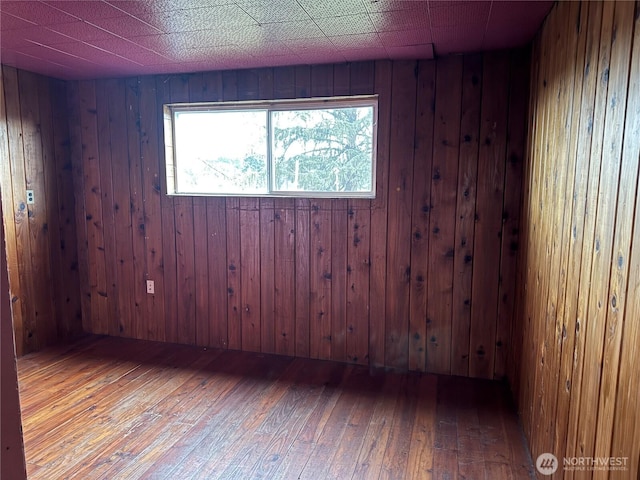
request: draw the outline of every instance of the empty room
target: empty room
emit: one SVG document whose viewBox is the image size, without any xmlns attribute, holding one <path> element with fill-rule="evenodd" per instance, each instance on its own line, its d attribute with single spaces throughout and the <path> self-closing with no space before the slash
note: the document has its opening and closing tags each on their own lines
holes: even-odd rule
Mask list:
<svg viewBox="0 0 640 480">
<path fill-rule="evenodd" d="M 112 479 L 640 479 L 640 167 L 640 2 L 632 1 L 232 0 L 0 0 L 0 285 L 0 479 Z"/>
</svg>

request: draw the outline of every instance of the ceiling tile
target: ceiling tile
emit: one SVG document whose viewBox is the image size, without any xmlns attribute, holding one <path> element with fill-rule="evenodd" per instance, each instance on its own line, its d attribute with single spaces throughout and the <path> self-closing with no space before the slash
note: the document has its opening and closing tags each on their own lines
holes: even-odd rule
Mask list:
<svg viewBox="0 0 640 480">
<path fill-rule="evenodd" d="M 95 40 L 87 42 L 88 44 L 103 50 L 114 53 L 114 54 L 127 56 L 131 53 L 136 52 L 150 52 L 150 50 L 123 38 L 112 36 L 110 38 L 106 39 Z"/>
<path fill-rule="evenodd" d="M 132 41 L 149 49 L 159 52 L 178 52 L 182 49 L 196 48 L 206 46 L 218 46 L 232 43 L 228 38 L 220 36 L 216 32 L 206 31 L 191 32 L 157 35 L 134 37 L 131 38 Z"/>
<path fill-rule="evenodd" d="M 78 18 L 63 12 L 49 5 L 36 1 L 2 1 L 1 6 L 2 10 L 17 17 L 29 19 L 29 21 L 40 25 L 51 25 L 61 23 L 68 23 L 77 20 Z"/>
<path fill-rule="evenodd" d="M 61 10 L 73 16 L 82 18 L 86 20 L 103 19 L 122 16 L 123 12 L 118 8 L 103 1 L 87 1 L 51 0 L 47 0 L 42 2 L 56 9 Z M 116 5 L 118 2 L 114 2 Z"/>
<path fill-rule="evenodd" d="M 486 1 L 468 2 L 470 3 L 460 2 L 446 2 L 440 1 L 438 2 L 430 2 L 430 14 L 432 27 L 457 26 L 464 25 L 479 24 L 486 25 L 491 7 L 491 2 Z"/>
<path fill-rule="evenodd" d="M 495 1 L 490 7 L 489 1 L 391 0 L 25 0 L 18 1 L 0 0 L 0 53 L 4 64 L 65 78 L 93 78 L 105 76 L 210 70 L 374 59 L 424 57 L 431 54 L 431 43 L 439 55 L 508 47 L 529 43 L 553 4 L 549 1 Z"/>
<path fill-rule="evenodd" d="M 85 67 L 92 67 L 98 63 L 95 61 L 88 61 L 76 55 L 53 48 L 54 47 L 49 48 L 38 45 L 17 49 L 15 53 L 20 53 L 44 60 L 59 63 L 63 65 L 74 65 L 79 63 Z"/>
<path fill-rule="evenodd" d="M 79 41 L 87 41 L 110 38 L 112 35 L 108 32 L 82 21 L 75 21 L 77 22 L 55 25 L 46 28 L 48 28 L 63 35 L 64 35 Z"/>
<path fill-rule="evenodd" d="M 241 58 L 249 55 L 237 45 L 225 45 L 225 46 L 201 48 L 182 50 L 173 54 L 167 54 L 168 60 L 190 62 L 188 63 L 211 61 L 213 58 L 216 61 L 231 60 L 235 58 Z"/>
<path fill-rule="evenodd" d="M 326 36 L 334 36 L 348 34 L 356 34 L 367 33 L 376 31 L 370 19 L 368 14 L 358 14 L 356 15 L 351 15 L 332 17 L 319 18 L 315 20 L 316 23 Z"/>
<path fill-rule="evenodd" d="M 357 14 L 362 13 L 367 13 L 363 0 L 298 0 L 299 3 L 312 18 L 318 18 Z"/>
<path fill-rule="evenodd" d="M 124 65 L 135 63 L 134 61 L 125 58 L 114 53 L 89 44 L 77 42 L 79 43 L 66 44 L 58 46 L 60 51 L 83 59 L 90 62 L 105 65 L 116 65 L 120 63 Z"/>
<path fill-rule="evenodd" d="M 31 46 L 35 43 L 50 45 L 54 45 L 73 42 L 73 39 L 46 28 L 38 27 L 33 26 L 22 30 L 20 36 L 12 35 L 8 32 L 3 30 L 0 35 L 2 44 L 4 48 L 11 48 Z"/>
<path fill-rule="evenodd" d="M 434 28 L 433 33 L 436 55 L 444 55 L 455 54 L 463 52 L 475 52 L 481 49 L 480 45 L 482 44 L 485 32 L 484 27 L 477 25 L 476 26 L 458 27 L 442 27 Z"/>
<path fill-rule="evenodd" d="M 166 57 L 150 51 L 148 50 L 134 50 L 127 53 L 127 58 L 139 64 L 147 66 L 150 65 L 159 65 L 164 64 L 170 61 L 170 59 Z"/>
<path fill-rule="evenodd" d="M 313 20 L 307 21 L 288 22 L 268 23 L 261 25 L 261 27 L 266 34 L 274 38 L 277 38 L 281 40 L 289 40 L 305 38 L 311 38 L 324 37 L 325 35 Z"/>
<path fill-rule="evenodd" d="M 379 50 L 382 45 L 377 33 L 364 33 L 366 34 L 347 35 L 333 36 L 328 38 L 336 48 L 340 50 L 355 49 L 366 49 Z"/>
<path fill-rule="evenodd" d="M 423 7 L 404 10 L 383 12 L 374 12 L 370 13 L 370 18 L 378 32 L 403 30 L 430 29 L 430 19 L 428 10 L 425 3 Z"/>
<path fill-rule="evenodd" d="M 364 0 L 365 7 L 370 12 L 379 12 L 403 10 L 426 7 L 429 2 L 428 0 Z"/>
<path fill-rule="evenodd" d="M 412 30 L 403 30 L 380 32 L 378 35 L 383 45 L 388 46 L 402 46 L 420 44 L 433 43 L 433 37 L 430 29 L 414 29 Z"/>
<path fill-rule="evenodd" d="M 302 20 L 310 20 L 309 16 L 296 0 L 280 0 L 276 2 L 249 0 L 238 1 L 238 6 L 259 23 L 267 23 Z"/>
<path fill-rule="evenodd" d="M 6 12 L 0 5 L 0 28 L 3 32 L 7 31 L 20 30 L 38 25 L 34 22 L 19 18 Z"/>
<path fill-rule="evenodd" d="M 204 7 L 170 11 L 160 12 L 150 15 L 136 15 L 140 18 L 164 32 L 186 32 L 207 29 L 215 29 L 219 27 L 223 27 L 227 29 L 232 26 L 255 25 L 258 23 L 237 5 L 219 5 L 221 6 Z"/>
<path fill-rule="evenodd" d="M 163 33 L 162 31 L 134 17 L 127 15 L 123 16 L 110 18 L 100 18 L 92 20 L 90 23 L 111 33 L 120 36 L 127 37 L 158 34 Z"/>
<path fill-rule="evenodd" d="M 337 50 L 332 43 L 327 37 L 317 37 L 319 38 L 297 39 L 293 39 L 287 42 L 289 49 L 296 54 L 309 53 L 317 51 L 321 51 L 326 53 Z"/>
</svg>

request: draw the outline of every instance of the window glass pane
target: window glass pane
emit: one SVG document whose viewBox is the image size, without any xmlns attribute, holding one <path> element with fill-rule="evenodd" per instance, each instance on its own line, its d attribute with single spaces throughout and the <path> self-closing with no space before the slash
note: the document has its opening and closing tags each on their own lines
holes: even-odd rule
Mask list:
<svg viewBox="0 0 640 480">
<path fill-rule="evenodd" d="M 280 191 L 337 192 L 368 192 L 373 190 L 372 185 L 373 163 L 372 159 L 373 139 L 373 106 L 359 107 L 277 111 L 271 112 L 272 132 L 272 149 L 274 176 L 273 188 Z"/>
<path fill-rule="evenodd" d="M 179 160 L 176 164 L 176 191 L 180 193 L 267 193 L 267 110 L 239 111 L 177 111 L 174 116 L 174 123 L 176 156 Z"/>
</svg>

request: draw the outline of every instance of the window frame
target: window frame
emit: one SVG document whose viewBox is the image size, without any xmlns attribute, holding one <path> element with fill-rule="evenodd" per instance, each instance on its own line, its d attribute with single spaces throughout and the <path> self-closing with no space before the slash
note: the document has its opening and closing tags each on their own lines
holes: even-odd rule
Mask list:
<svg viewBox="0 0 640 480">
<path fill-rule="evenodd" d="M 374 199 L 376 192 L 377 137 L 378 123 L 378 95 L 368 95 L 340 96 L 274 100 L 261 100 L 185 103 L 169 103 L 163 105 L 164 140 L 165 146 L 165 171 L 166 191 L 168 196 L 183 196 L 198 197 L 202 196 L 225 197 L 248 197 L 271 198 L 275 197 L 310 198 L 351 198 Z M 278 111 L 314 110 L 352 107 L 373 107 L 372 128 L 371 175 L 371 190 L 355 192 L 305 191 L 276 190 L 273 188 L 275 183 L 272 153 L 272 137 L 271 112 Z M 266 111 L 266 124 L 267 154 L 266 163 L 267 193 L 242 192 L 238 193 L 198 192 L 181 192 L 177 190 L 177 177 L 176 138 L 174 115 L 181 112 L 197 112 L 200 111 Z"/>
</svg>

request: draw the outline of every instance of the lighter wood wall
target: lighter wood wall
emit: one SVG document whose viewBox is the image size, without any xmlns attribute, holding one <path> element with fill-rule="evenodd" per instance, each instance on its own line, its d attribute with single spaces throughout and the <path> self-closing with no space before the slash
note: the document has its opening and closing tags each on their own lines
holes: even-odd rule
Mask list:
<svg viewBox="0 0 640 480">
<path fill-rule="evenodd" d="M 638 372 L 640 337 L 640 206 L 638 202 L 638 165 L 640 154 L 640 8 L 636 2 L 560 2 L 554 7 L 533 47 L 528 161 L 525 176 L 521 258 L 519 264 L 517 309 L 520 321 L 514 331 L 514 352 L 522 352 L 521 366 L 510 374 L 519 396 L 520 411 L 534 459 L 543 452 L 552 452 L 562 461 L 563 457 L 627 457 L 629 470 L 622 472 L 563 472 L 562 466 L 553 478 L 599 478 L 628 479 L 637 477 L 640 452 L 640 376 Z"/>
<path fill-rule="evenodd" d="M 5 239 L 4 226 L 0 222 L 0 373 L 0 477 L 18 480 L 26 480 L 26 469 L 21 424 L 21 414 L 16 365 L 16 359 L 12 321 L 7 264 L 5 252 Z M 0 201 L 0 218 L 3 208 Z"/>
<path fill-rule="evenodd" d="M 451 57 L 436 61 L 385 61 L 75 82 L 69 83 L 71 153 L 74 164 L 83 318 L 83 327 L 87 332 L 326 359 L 481 377 L 502 377 L 506 371 L 514 303 L 522 160 L 524 151 L 528 73 L 527 52 Z M 380 94 L 377 195 L 375 200 L 345 200 L 167 197 L 165 193 L 161 106 L 169 102 L 265 99 L 371 93 Z M 155 280 L 155 295 L 145 294 L 145 279 Z"/>
<path fill-rule="evenodd" d="M 74 198 L 69 151 L 68 121 L 65 83 L 9 67 L 3 66 L 0 81 L 0 191 L 4 212 L 11 299 L 17 354 L 22 355 L 81 332 L 81 317 L 79 293 Z M 34 190 L 35 203 L 28 205 L 26 199 L 26 189 Z"/>
</svg>

